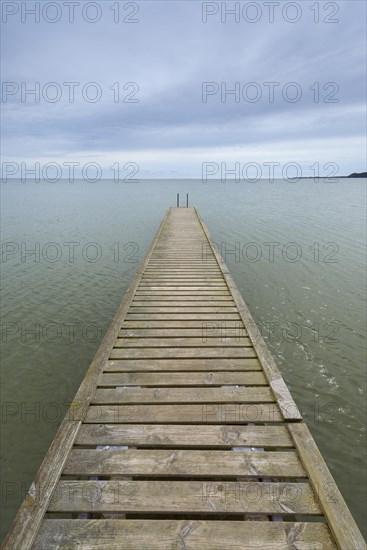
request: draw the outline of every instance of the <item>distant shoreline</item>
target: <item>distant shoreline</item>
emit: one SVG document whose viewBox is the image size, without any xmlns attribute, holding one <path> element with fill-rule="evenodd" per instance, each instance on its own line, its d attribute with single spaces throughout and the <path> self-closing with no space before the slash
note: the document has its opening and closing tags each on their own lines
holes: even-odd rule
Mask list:
<svg viewBox="0 0 367 550">
<path fill-rule="evenodd" d="M 354 173 L 348 176 L 342 176 L 340 177 L 355 178 L 364 178 L 362 177 L 366 178 L 367 176 L 367 172 L 363 172 L 361 173 Z"/>
<path fill-rule="evenodd" d="M 361 173 L 354 173 L 347 176 L 340 176 L 340 175 L 331 177 L 327 177 L 327 176 L 324 177 L 320 175 L 318 179 L 338 179 L 357 178 L 367 178 L 367 172 L 363 172 Z M 302 176 L 296 179 L 313 179 L 316 177 L 314 176 L 308 176 L 310 177 L 304 176 Z"/>
<path fill-rule="evenodd" d="M 332 176 L 314 176 L 316 175 L 308 176 L 301 176 L 287 179 L 291 180 L 323 180 L 331 180 L 333 181 L 341 179 L 360 179 L 367 178 L 367 172 L 362 172 L 360 173 L 355 173 L 345 176 L 340 175 Z M 171 178 L 163 177 L 161 178 L 153 177 L 151 178 L 140 178 L 140 181 L 170 181 L 174 180 L 181 181 L 203 181 L 203 178 Z M 25 181 L 18 177 L 11 177 L 9 176 L 5 182 L 0 176 L 0 183 L 7 183 L 13 180 L 16 181 L 21 181 L 25 184 L 28 179 L 27 177 Z M 71 183 L 83 181 L 83 177 L 75 177 L 73 182 L 65 178 L 61 178 L 56 182 L 51 183 L 65 182 L 69 181 Z M 88 183 L 99 183 L 99 181 L 114 181 L 113 178 L 102 178 L 98 181 Z M 269 181 L 269 178 L 260 178 L 256 181 Z M 220 178 L 207 179 L 210 181 L 221 181 Z M 274 178 L 274 182 L 276 180 L 284 181 L 284 178 Z M 225 181 L 235 181 L 234 177 Z M 29 181 L 34 181 L 33 178 L 29 178 Z M 48 181 L 41 178 L 40 181 Z M 241 180 L 244 181 L 251 181 L 249 180 Z"/>
</svg>

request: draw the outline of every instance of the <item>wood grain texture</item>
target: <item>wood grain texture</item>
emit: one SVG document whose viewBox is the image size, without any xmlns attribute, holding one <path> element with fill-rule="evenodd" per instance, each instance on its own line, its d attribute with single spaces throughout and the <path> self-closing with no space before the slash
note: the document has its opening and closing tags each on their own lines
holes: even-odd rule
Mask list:
<svg viewBox="0 0 367 550">
<path fill-rule="evenodd" d="M 307 550 L 337 550 L 326 525 L 319 523 L 297 523 L 291 522 L 281 523 L 267 522 L 175 520 L 56 520 L 48 519 L 44 523 L 32 550 L 50 550 L 58 548 L 85 550 L 99 550 L 106 548 L 113 550 L 140 550 L 144 549 L 155 550 L 292 550 L 298 549 Z M 60 547 L 58 542 L 63 540 L 64 546 Z"/>
<path fill-rule="evenodd" d="M 202 333 L 209 336 L 213 335 L 220 336 L 231 336 L 246 335 L 242 332 L 245 328 L 241 320 L 208 321 L 192 320 L 186 320 L 166 321 L 162 319 L 154 320 L 148 320 L 125 320 L 121 326 L 121 330 L 133 330 L 137 328 L 153 328 L 160 329 L 165 328 L 196 329 L 201 329 Z"/>
<path fill-rule="evenodd" d="M 232 337 L 222 338 L 220 337 L 207 339 L 205 333 L 195 337 L 184 336 L 182 337 L 176 337 L 172 336 L 168 338 L 160 337 L 151 338 L 147 337 L 134 338 L 130 336 L 129 338 L 123 337 L 117 339 L 115 343 L 114 347 L 119 348 L 135 348 L 139 347 L 148 348 L 154 347 L 173 348 L 178 347 L 183 348 L 190 347 L 194 348 L 201 347 L 216 347 L 220 348 L 229 347 L 252 347 L 252 343 L 248 337 Z"/>
<path fill-rule="evenodd" d="M 168 359 L 132 359 L 128 358 L 122 359 L 117 359 L 108 361 L 105 367 L 105 372 L 140 372 L 145 371 L 149 372 L 164 371 L 177 372 L 175 371 L 197 372 L 220 371 L 246 371 L 261 370 L 259 361 L 255 358 L 232 359 L 225 358 L 195 359 L 176 358 Z"/>
<path fill-rule="evenodd" d="M 144 404 L 167 403 L 269 403 L 275 403 L 274 393 L 267 387 L 234 387 L 208 388 L 204 387 L 196 388 L 192 387 L 148 388 L 137 388 L 130 386 L 119 386 L 115 388 L 97 388 L 91 400 L 92 404 L 131 404 L 140 403 Z"/>
<path fill-rule="evenodd" d="M 247 513 L 278 514 L 287 515 L 300 514 L 319 515 L 321 511 L 313 492 L 308 483 L 270 483 L 219 481 L 148 481 L 132 480 L 122 481 L 118 480 L 108 481 L 79 481 L 70 480 L 59 482 L 50 503 L 49 511 L 58 512 L 144 512 L 151 510 L 161 513 L 204 513 L 210 515 L 214 514 Z"/>
<path fill-rule="evenodd" d="M 244 426 L 238 425 L 198 425 L 140 424 L 105 424 L 82 424 L 76 439 L 76 445 L 119 445 L 136 447 L 145 446 L 162 448 L 167 447 L 222 448 L 231 448 L 237 446 L 241 446 L 265 448 L 288 448 L 293 447 L 293 442 L 286 427 L 274 425 L 263 426 L 251 425 Z"/>
<path fill-rule="evenodd" d="M 99 382 L 99 387 L 134 386 L 159 387 L 170 386 L 174 387 L 181 386 L 212 386 L 233 385 L 250 386 L 267 385 L 267 382 L 262 372 L 196 372 L 189 373 L 185 372 L 136 373 L 128 372 L 130 373 L 104 373 Z"/>
<path fill-rule="evenodd" d="M 153 423 L 181 424 L 185 423 L 194 424 L 226 424 L 263 423 L 282 422 L 282 417 L 279 407 L 273 403 L 260 404 L 256 403 L 215 403 L 193 404 L 169 404 L 151 405 L 136 403 L 138 404 L 114 405 L 93 405 L 88 408 L 84 421 L 86 423 L 137 423 L 142 424 Z"/>
<path fill-rule="evenodd" d="M 190 479 L 201 478 L 236 478 L 240 476 L 266 478 L 296 478 L 307 477 L 296 452 L 264 452 L 248 451 L 236 452 L 232 451 L 176 450 L 116 450 L 106 449 L 102 450 L 80 449 L 75 449 L 70 452 L 63 471 L 63 475 L 99 475 L 108 476 L 119 475 L 167 478 L 178 477 Z"/>
<path fill-rule="evenodd" d="M 180 327 L 174 328 L 144 328 L 146 327 L 139 328 L 132 326 L 129 328 L 128 324 L 118 332 L 118 337 L 127 339 L 146 338 L 165 338 L 170 337 L 175 338 L 195 338 L 205 342 L 209 340 L 218 345 L 232 341 L 237 343 L 242 339 L 243 343 L 249 342 L 243 338 L 248 335 L 243 327 L 226 328 L 214 327 L 206 327 L 205 324 L 200 323 L 198 328 L 185 327 L 182 322 Z"/>
<path fill-rule="evenodd" d="M 229 358 L 233 359 L 240 358 L 252 358 L 256 357 L 256 353 L 252 347 L 229 347 L 183 348 L 179 347 L 165 348 L 157 348 L 153 347 L 141 348 L 121 348 L 115 347 L 111 350 L 110 359 L 165 359 L 169 358 L 178 359 L 194 359 Z"/>
</svg>

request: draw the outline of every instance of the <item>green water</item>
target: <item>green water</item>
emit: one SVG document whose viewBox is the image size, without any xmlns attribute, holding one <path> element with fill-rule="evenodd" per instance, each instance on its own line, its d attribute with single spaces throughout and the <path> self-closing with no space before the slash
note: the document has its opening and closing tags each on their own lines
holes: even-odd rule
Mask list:
<svg viewBox="0 0 367 550">
<path fill-rule="evenodd" d="M 2 262 L 2 360 L 1 381 L 2 415 L 1 419 L 2 503 L 2 537 L 7 530 L 39 466 L 137 267 L 136 261 L 142 260 L 167 207 L 176 204 L 176 192 L 189 193 L 190 203 L 196 205 L 220 249 L 308 424 L 324 457 L 361 529 L 365 532 L 365 460 L 366 456 L 365 273 L 366 268 L 365 223 L 365 180 L 342 180 L 338 183 L 320 183 L 304 180 L 300 183 L 283 182 L 233 183 L 186 181 L 141 182 L 133 185 L 110 183 L 9 183 L 2 186 L 3 257 Z"/>
</svg>

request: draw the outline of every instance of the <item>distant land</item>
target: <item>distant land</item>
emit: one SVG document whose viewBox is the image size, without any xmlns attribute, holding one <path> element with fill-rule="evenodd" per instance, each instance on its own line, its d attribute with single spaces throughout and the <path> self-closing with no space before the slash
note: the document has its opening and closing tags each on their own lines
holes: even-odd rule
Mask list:
<svg viewBox="0 0 367 550">
<path fill-rule="evenodd" d="M 345 177 L 352 178 L 366 178 L 367 176 L 367 172 L 363 172 L 361 173 L 354 173 L 348 176 Z"/>
<path fill-rule="evenodd" d="M 367 172 L 364 172 L 360 173 L 353 173 L 347 176 L 344 176 L 338 175 L 327 177 L 329 176 L 318 176 L 318 179 L 324 179 L 322 180 L 331 179 L 338 179 L 357 178 L 367 178 Z M 299 178 L 296 179 L 313 179 L 316 177 L 314 176 L 303 176 Z"/>
</svg>

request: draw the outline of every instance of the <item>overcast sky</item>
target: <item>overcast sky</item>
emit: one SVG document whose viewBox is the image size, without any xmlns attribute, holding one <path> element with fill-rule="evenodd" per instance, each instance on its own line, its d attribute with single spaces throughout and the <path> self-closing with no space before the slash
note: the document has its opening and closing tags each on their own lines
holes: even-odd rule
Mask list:
<svg viewBox="0 0 367 550">
<path fill-rule="evenodd" d="M 201 177 L 203 162 L 235 164 L 278 162 L 299 162 L 306 175 L 312 173 L 309 167 L 319 161 L 322 171 L 325 163 L 337 163 L 341 174 L 365 170 L 366 24 L 366 1 L 320 2 L 319 15 L 314 10 L 315 1 L 277 2 L 271 7 L 262 2 L 240 2 L 239 22 L 234 15 L 221 14 L 221 2 L 167 1 L 120 2 L 120 14 L 116 10 L 117 2 L 105 0 L 81 12 L 87 2 L 75 2 L 74 23 L 69 22 L 71 7 L 59 1 L 59 14 L 51 4 L 37 22 L 23 11 L 20 2 L 3 2 L 2 47 L 3 69 L 3 161 L 28 164 L 54 162 L 101 163 L 106 177 L 113 177 L 109 166 L 133 162 L 138 164 L 140 177 Z M 40 87 L 39 102 L 30 94 L 21 97 L 21 92 L 34 87 L 37 82 Z M 65 82 L 74 82 L 74 102 L 70 101 L 72 87 Z M 237 94 L 224 94 L 237 86 Z M 51 102 L 57 93 L 62 96 L 59 101 Z M 233 8 L 236 2 L 226 2 L 227 8 Z M 103 96 L 92 103 L 97 92 Z M 88 21 L 95 17 L 100 19 L 95 24 Z M 30 9 L 36 2 L 26 2 Z M 269 100 L 273 86 L 274 100 Z M 53 81 L 57 86 L 46 86 Z"/>
</svg>

